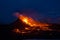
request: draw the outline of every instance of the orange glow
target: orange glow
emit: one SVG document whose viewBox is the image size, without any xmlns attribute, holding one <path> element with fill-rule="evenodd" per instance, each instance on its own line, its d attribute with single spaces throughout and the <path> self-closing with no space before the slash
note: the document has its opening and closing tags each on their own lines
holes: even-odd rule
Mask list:
<svg viewBox="0 0 60 40">
<path fill-rule="evenodd" d="M 48 30 L 50 29 L 46 26 L 49 26 L 49 24 L 43 23 L 37 22 L 39 21 L 34 20 L 30 17 L 28 17 L 24 15 L 20 15 L 19 18 L 21 21 L 27 24 L 32 27 L 39 27 L 43 30 Z"/>
<path fill-rule="evenodd" d="M 31 30 L 29 28 L 25 27 L 25 30 Z"/>
<path fill-rule="evenodd" d="M 50 26 L 47 24 L 41 23 L 36 21 L 29 17 L 22 15 L 20 15 L 19 18 L 21 20 L 25 23 L 31 26 L 41 26 L 39 27 L 44 26 Z"/>
<path fill-rule="evenodd" d="M 22 31 L 21 33 L 23 34 L 27 32 Z"/>
<path fill-rule="evenodd" d="M 17 33 L 20 33 L 20 31 L 21 30 L 17 29 L 12 30 Z"/>
<path fill-rule="evenodd" d="M 28 33 L 34 30 L 38 30 L 38 31 L 43 30 L 44 31 L 49 30 L 49 31 L 53 30 L 48 27 L 49 25 L 50 24 L 42 23 L 40 22 L 35 20 L 30 17 L 23 15 L 19 15 L 18 18 L 24 23 L 30 26 L 28 27 L 24 27 L 26 28 L 22 30 L 24 31 L 21 30 L 21 32 L 20 31 L 19 29 L 14 30 L 18 33 L 19 31 L 19 33 L 23 33 Z M 30 30 L 28 32 L 26 30 Z M 38 28 L 39 29 L 37 29 L 37 28 Z"/>
</svg>

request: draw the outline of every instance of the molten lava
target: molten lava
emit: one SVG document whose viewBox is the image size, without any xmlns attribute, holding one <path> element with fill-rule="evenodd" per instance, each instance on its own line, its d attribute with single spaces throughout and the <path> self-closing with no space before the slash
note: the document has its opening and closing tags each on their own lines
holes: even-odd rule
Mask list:
<svg viewBox="0 0 60 40">
<path fill-rule="evenodd" d="M 24 16 L 25 15 L 20 15 L 19 18 L 21 21 L 27 24 L 32 27 L 36 28 L 37 27 L 41 28 L 43 30 L 48 30 L 50 29 L 46 26 L 49 26 L 49 24 L 43 23 L 41 23 L 35 20 L 30 17 Z"/>
<path fill-rule="evenodd" d="M 23 32 L 26 33 L 30 32 L 34 30 L 38 30 L 39 31 L 40 30 L 47 31 L 45 30 L 51 31 L 51 30 L 48 26 L 50 25 L 48 24 L 39 22 L 35 20 L 30 17 L 24 15 L 20 15 L 19 13 L 18 17 L 21 21 L 27 25 L 29 25 L 29 27 L 24 27 L 26 28 L 22 30 L 24 31 L 21 30 L 21 33 L 23 33 Z M 20 31 L 18 29 L 16 30 L 15 31 L 20 33 Z M 37 28 L 38 28 L 39 29 L 37 29 Z M 27 31 L 28 30 L 30 31 Z"/>
<path fill-rule="evenodd" d="M 36 26 L 41 26 L 39 27 L 46 26 L 50 26 L 47 24 L 41 23 L 36 21 L 29 17 L 22 15 L 20 15 L 19 18 L 21 20 L 25 23 L 31 26 L 31 27 Z"/>
</svg>

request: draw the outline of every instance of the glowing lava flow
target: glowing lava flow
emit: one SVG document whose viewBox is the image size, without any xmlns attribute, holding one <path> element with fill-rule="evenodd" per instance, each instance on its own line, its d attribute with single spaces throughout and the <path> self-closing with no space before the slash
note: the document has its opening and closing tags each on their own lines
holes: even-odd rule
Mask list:
<svg viewBox="0 0 60 40">
<path fill-rule="evenodd" d="M 30 17 L 24 15 L 20 15 L 19 13 L 18 17 L 22 22 L 30 26 L 28 27 L 24 27 L 26 28 L 22 30 L 24 31 L 21 30 L 21 32 L 17 29 L 18 30 L 14 30 L 19 33 L 24 33 L 22 32 L 27 33 L 28 33 L 34 30 L 38 30 L 38 31 L 41 30 L 46 31 L 46 30 L 50 31 L 52 30 L 48 27 L 49 25 L 50 24 L 42 23 L 41 23 L 35 20 Z M 38 28 L 39 29 L 37 29 L 37 28 Z M 30 31 L 27 31 L 28 30 Z"/>
<path fill-rule="evenodd" d="M 51 30 L 46 26 L 49 26 L 49 24 L 41 23 L 32 19 L 31 17 L 23 16 L 25 15 L 20 15 L 19 18 L 21 21 L 27 24 L 31 27 L 35 27 L 34 28 L 38 27 L 42 30 Z"/>
</svg>

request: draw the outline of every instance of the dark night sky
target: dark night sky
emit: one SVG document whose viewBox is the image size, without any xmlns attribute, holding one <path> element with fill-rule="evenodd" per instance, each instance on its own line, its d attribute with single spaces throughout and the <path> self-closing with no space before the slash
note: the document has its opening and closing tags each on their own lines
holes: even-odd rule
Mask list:
<svg viewBox="0 0 60 40">
<path fill-rule="evenodd" d="M 38 12 L 39 13 L 34 14 L 38 16 L 37 19 L 39 17 L 40 19 L 39 15 L 41 15 L 41 19 L 39 20 L 48 19 L 46 18 L 51 18 L 53 20 L 48 22 L 56 23 L 60 22 L 60 18 L 59 20 L 60 16 L 60 0 L 0 0 L 0 23 L 7 24 L 8 24 L 16 20 L 17 19 L 13 16 L 13 12 L 15 12 L 17 10 L 21 11 L 24 10 L 28 10 L 26 9 L 31 10 L 32 10 L 32 9 Z"/>
</svg>

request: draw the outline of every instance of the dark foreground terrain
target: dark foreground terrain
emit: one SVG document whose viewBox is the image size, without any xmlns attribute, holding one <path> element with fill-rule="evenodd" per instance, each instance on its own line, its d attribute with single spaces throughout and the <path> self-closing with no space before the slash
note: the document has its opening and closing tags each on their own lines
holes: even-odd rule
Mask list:
<svg viewBox="0 0 60 40">
<path fill-rule="evenodd" d="M 33 38 L 38 39 L 60 39 L 60 24 L 52 24 L 52 26 L 49 26 L 53 29 L 55 30 L 53 31 L 45 31 L 39 30 L 41 31 L 37 33 L 39 34 L 35 34 L 34 32 L 27 34 L 23 35 L 21 34 L 17 34 L 11 31 L 16 27 L 18 27 L 22 26 L 23 28 L 23 25 L 21 21 L 19 23 L 19 20 L 18 20 L 13 23 L 7 25 L 1 24 L 0 25 L 0 40 L 13 40 L 26 39 L 35 39 Z"/>
</svg>

